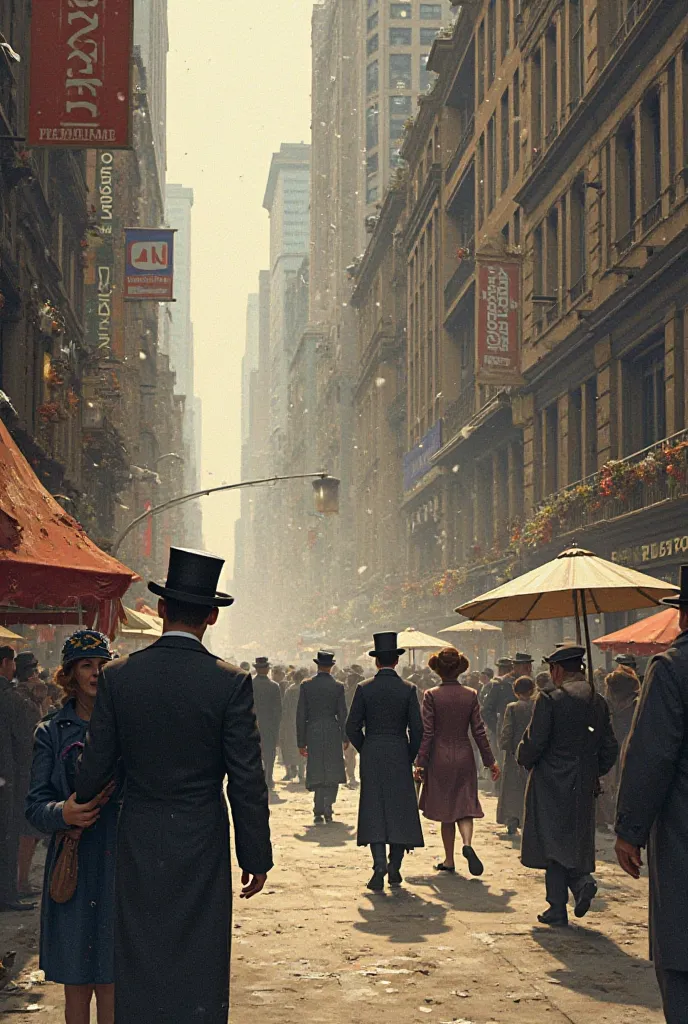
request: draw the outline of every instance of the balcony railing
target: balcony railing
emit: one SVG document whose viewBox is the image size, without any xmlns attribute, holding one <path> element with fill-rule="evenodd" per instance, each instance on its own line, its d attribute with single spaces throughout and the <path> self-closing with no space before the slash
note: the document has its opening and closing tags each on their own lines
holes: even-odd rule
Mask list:
<svg viewBox="0 0 688 1024">
<path fill-rule="evenodd" d="M 607 58 L 610 59 L 619 49 L 635 25 L 639 20 L 645 10 L 654 0 L 633 0 L 630 4 L 625 18 L 616 33 L 612 39 L 608 49 Z"/>
<path fill-rule="evenodd" d="M 644 212 L 642 216 L 642 232 L 645 234 L 660 222 L 662 217 L 662 200 L 661 197 Z"/>
<path fill-rule="evenodd" d="M 601 471 L 547 498 L 543 505 L 552 510 L 556 534 L 561 535 L 585 529 L 594 525 L 616 519 L 622 516 L 650 508 L 662 502 L 688 496 L 688 430 L 684 430 L 626 458 L 611 462 Z"/>
<path fill-rule="evenodd" d="M 575 302 L 585 293 L 587 282 L 586 276 L 584 273 L 575 284 L 573 284 L 569 290 L 569 298 L 571 303 Z"/>
<path fill-rule="evenodd" d="M 466 284 L 473 275 L 475 270 L 474 253 L 475 238 L 471 237 L 464 246 L 469 250 L 469 255 L 462 260 L 445 287 L 444 292 L 445 310 L 449 309 Z"/>
<path fill-rule="evenodd" d="M 504 390 L 502 386 L 488 385 L 478 385 L 473 378 L 461 391 L 457 400 L 448 405 L 442 417 L 444 440 L 448 441 L 457 435 L 468 422 L 500 392 Z"/>
<path fill-rule="evenodd" d="M 636 238 L 635 225 L 626 234 L 616 241 L 615 245 L 616 247 L 618 256 L 620 257 L 624 255 L 632 248 L 635 243 Z"/>
<path fill-rule="evenodd" d="M 548 147 L 552 144 L 557 137 L 559 133 L 559 123 L 557 118 L 555 117 L 548 131 L 545 136 L 545 146 Z"/>
<path fill-rule="evenodd" d="M 457 147 L 445 172 L 445 182 L 449 182 L 455 173 L 458 167 L 470 141 L 473 136 L 475 127 L 475 115 L 473 114 L 470 118 L 463 131 Z"/>
</svg>

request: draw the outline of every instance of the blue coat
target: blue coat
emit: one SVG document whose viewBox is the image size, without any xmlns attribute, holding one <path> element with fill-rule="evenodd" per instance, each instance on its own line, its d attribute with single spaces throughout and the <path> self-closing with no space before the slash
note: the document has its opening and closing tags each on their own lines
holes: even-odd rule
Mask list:
<svg viewBox="0 0 688 1024">
<path fill-rule="evenodd" d="M 96 824 L 83 833 L 79 844 L 77 889 L 73 898 L 65 904 L 56 904 L 49 896 L 50 877 L 54 860 L 56 833 L 67 829 L 62 814 L 65 800 L 73 793 L 77 760 L 83 748 L 88 723 L 77 716 L 74 701 L 69 701 L 60 711 L 40 723 L 36 729 L 30 785 L 26 803 L 26 817 L 35 828 L 52 836 L 46 860 L 44 890 L 41 912 L 40 966 L 49 981 L 73 985 L 114 983 L 114 876 L 118 800 L 114 798 L 103 808 Z"/>
</svg>

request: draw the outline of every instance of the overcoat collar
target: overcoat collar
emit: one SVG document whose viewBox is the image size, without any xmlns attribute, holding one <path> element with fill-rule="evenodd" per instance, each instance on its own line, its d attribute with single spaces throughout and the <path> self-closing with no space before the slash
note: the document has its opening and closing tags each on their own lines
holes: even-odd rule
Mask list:
<svg viewBox="0 0 688 1024">
<path fill-rule="evenodd" d="M 178 650 L 187 650 L 206 653 L 210 653 L 200 640 L 177 636 L 168 636 L 164 634 L 147 650 L 161 648 L 166 648 Z"/>
</svg>

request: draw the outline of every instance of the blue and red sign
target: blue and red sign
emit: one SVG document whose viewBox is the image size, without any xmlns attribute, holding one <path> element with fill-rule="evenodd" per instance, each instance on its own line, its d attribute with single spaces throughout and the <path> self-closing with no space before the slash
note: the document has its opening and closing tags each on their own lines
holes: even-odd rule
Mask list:
<svg viewBox="0 0 688 1024">
<path fill-rule="evenodd" d="M 174 301 L 174 229 L 147 229 L 131 228 L 125 230 L 126 248 L 126 259 L 124 283 L 124 298 L 130 300 Z"/>
</svg>

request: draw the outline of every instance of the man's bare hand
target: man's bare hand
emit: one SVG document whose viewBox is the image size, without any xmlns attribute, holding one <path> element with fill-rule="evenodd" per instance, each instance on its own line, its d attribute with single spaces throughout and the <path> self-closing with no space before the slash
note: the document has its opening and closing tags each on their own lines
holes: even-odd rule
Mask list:
<svg viewBox="0 0 688 1024">
<path fill-rule="evenodd" d="M 629 843 L 621 838 L 617 838 L 615 846 L 615 850 L 618 861 L 622 869 L 630 876 L 635 879 L 639 879 L 643 862 L 640 848 Z"/>
<path fill-rule="evenodd" d="M 267 880 L 267 874 L 260 874 L 252 875 L 244 871 L 242 874 L 242 890 L 239 898 L 249 899 L 261 892 L 264 887 Z"/>
<path fill-rule="evenodd" d="M 302 757 L 307 757 L 307 747 L 301 747 L 300 749 L 299 747 L 299 752 Z"/>
</svg>

